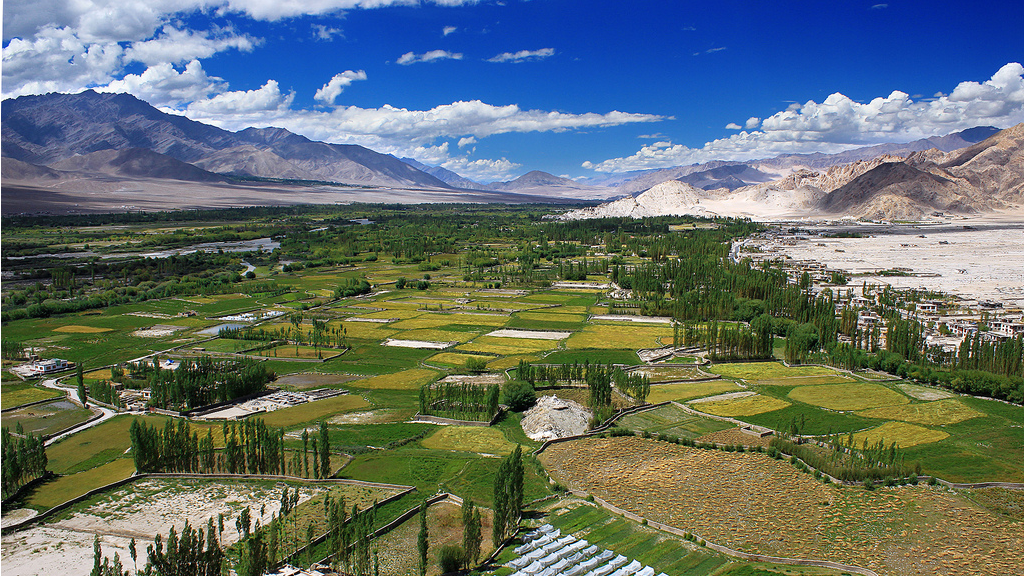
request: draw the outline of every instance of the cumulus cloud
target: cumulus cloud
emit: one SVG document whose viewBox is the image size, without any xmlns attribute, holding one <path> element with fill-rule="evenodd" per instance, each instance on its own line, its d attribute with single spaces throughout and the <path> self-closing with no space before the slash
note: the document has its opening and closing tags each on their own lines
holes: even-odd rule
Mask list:
<svg viewBox="0 0 1024 576">
<path fill-rule="evenodd" d="M 726 129 L 731 130 L 740 130 L 744 128 L 739 125 L 735 123 L 731 122 L 725 126 Z"/>
<path fill-rule="evenodd" d="M 207 118 L 208 122 L 217 125 L 230 125 L 230 122 L 219 122 L 218 118 L 230 118 L 238 116 L 262 115 L 271 114 L 288 110 L 295 96 L 294 91 L 287 94 L 281 92 L 278 82 L 274 80 L 269 80 L 258 89 L 245 91 L 231 91 L 223 92 L 207 99 L 192 101 L 185 110 L 187 116 L 199 116 Z M 259 121 L 251 124 L 251 126 L 260 125 Z"/>
<path fill-rule="evenodd" d="M 48 27 L 43 29 L 32 39 L 26 40 L 15 38 L 3 50 L 3 67 L 2 75 L 3 97 L 14 97 L 27 94 L 38 94 L 57 91 L 62 92 L 78 92 L 86 86 L 108 83 L 122 67 L 123 48 L 117 42 L 103 43 L 89 43 L 83 40 L 69 27 Z"/>
<path fill-rule="evenodd" d="M 356 71 L 347 70 L 347 71 L 337 74 L 326 84 L 315 92 L 314 100 L 326 105 L 333 105 L 336 99 L 343 91 L 355 81 L 368 79 L 364 70 Z"/>
<path fill-rule="evenodd" d="M 761 119 L 757 117 L 749 117 L 745 123 L 744 128 L 747 130 L 752 130 L 757 129 L 761 122 Z"/>
<path fill-rule="evenodd" d="M 536 50 L 521 50 L 517 52 L 505 52 L 488 59 L 489 62 L 502 63 L 510 62 L 515 63 L 534 60 L 538 60 L 549 57 L 555 54 L 554 48 L 543 48 Z"/>
<path fill-rule="evenodd" d="M 467 146 L 470 146 L 477 143 L 477 139 L 471 136 L 467 137 L 460 138 L 457 144 L 459 148 L 463 148 Z"/>
<path fill-rule="evenodd" d="M 1007 63 L 985 82 L 963 81 L 948 95 L 920 101 L 913 100 L 904 92 L 894 91 L 885 97 L 878 97 L 866 103 L 859 103 L 840 93 L 834 93 L 820 103 L 809 101 L 803 104 L 795 104 L 761 121 L 760 130 L 748 131 L 706 143 L 698 148 L 667 142 L 659 142 L 644 147 L 629 157 L 615 158 L 596 163 L 586 161 L 583 167 L 603 172 L 616 172 L 673 166 L 717 160 L 747 160 L 785 153 L 836 152 L 859 146 L 888 142 L 905 142 L 982 125 L 1010 126 L 1024 121 L 1024 67 L 1019 63 Z M 752 117 L 746 124 L 752 125 L 757 118 Z"/>
<path fill-rule="evenodd" d="M 79 36 L 87 41 L 133 41 L 148 38 L 173 15 L 187 15 L 196 12 L 219 14 L 237 13 L 258 20 L 273 21 L 306 15 L 313 16 L 333 14 L 352 9 L 369 9 L 394 5 L 409 5 L 411 0 L 316 0 L 308 1 L 286 0 L 76 0 L 9 0 L 4 4 L 3 24 L 4 40 L 32 37 L 41 27 L 71 27 L 79 32 Z M 444 6 L 475 4 L 479 0 L 433 0 L 433 4 Z"/>
<path fill-rule="evenodd" d="M 476 159 L 472 160 L 467 157 L 454 157 L 442 163 L 441 166 L 462 176 L 483 183 L 513 179 L 518 169 L 522 168 L 522 165 L 511 161 L 503 157 L 499 159 Z"/>
<path fill-rule="evenodd" d="M 442 30 L 442 35 L 446 37 L 451 34 L 457 31 L 457 27 L 453 26 L 445 26 Z"/>
<path fill-rule="evenodd" d="M 416 54 L 413 52 L 407 52 L 398 58 L 397 63 L 401 65 L 408 65 L 416 63 L 432 62 L 449 59 L 459 60 L 463 59 L 463 53 L 454 53 L 444 50 L 434 50 L 421 54 Z"/>
<path fill-rule="evenodd" d="M 230 32 L 197 32 L 189 30 L 181 30 L 168 25 L 163 27 L 153 39 L 133 43 L 125 52 L 124 59 L 126 63 L 136 61 L 148 65 L 163 63 L 175 64 L 189 61 L 199 58 L 207 58 L 219 52 L 234 49 L 244 52 L 251 52 L 260 41 L 246 35 L 236 35 Z"/>
<path fill-rule="evenodd" d="M 221 78 L 207 75 L 200 62 L 195 59 L 186 65 L 183 71 L 179 72 L 167 62 L 148 67 L 142 74 L 130 74 L 119 80 L 112 81 L 105 86 L 96 89 L 101 92 L 129 93 L 158 107 L 177 107 L 189 102 L 204 99 L 215 93 L 222 91 L 227 84 Z"/>
</svg>

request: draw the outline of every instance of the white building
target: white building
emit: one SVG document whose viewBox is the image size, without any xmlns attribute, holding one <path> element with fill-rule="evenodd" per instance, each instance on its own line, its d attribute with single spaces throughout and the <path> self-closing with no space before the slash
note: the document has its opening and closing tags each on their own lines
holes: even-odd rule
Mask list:
<svg viewBox="0 0 1024 576">
<path fill-rule="evenodd" d="M 62 371 L 71 368 L 74 364 L 63 359 L 55 358 L 52 359 L 37 361 L 30 365 L 30 370 L 32 374 L 37 374 L 41 375 L 45 374 L 49 374 Z"/>
</svg>

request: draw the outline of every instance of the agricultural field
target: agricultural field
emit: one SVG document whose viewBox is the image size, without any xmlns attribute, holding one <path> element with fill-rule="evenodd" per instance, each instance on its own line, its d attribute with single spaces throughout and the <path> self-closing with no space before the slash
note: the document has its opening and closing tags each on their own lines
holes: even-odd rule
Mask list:
<svg viewBox="0 0 1024 576">
<path fill-rule="evenodd" d="M 787 463 L 759 454 L 700 450 L 634 437 L 582 440 L 550 446 L 540 458 L 555 479 L 573 489 L 588 492 L 644 517 L 696 533 L 703 538 L 741 550 L 781 556 L 825 559 L 866 567 L 884 574 L 1010 574 L 1021 564 L 1024 547 L 1024 526 L 1019 522 L 996 514 L 952 490 L 926 487 L 905 487 L 868 491 L 861 488 L 825 485 Z"/>
<path fill-rule="evenodd" d="M 632 349 L 657 348 L 667 345 L 671 345 L 673 333 L 671 328 L 662 326 L 648 326 L 609 324 L 589 324 L 581 331 L 575 333 L 565 342 L 570 350 L 589 348 L 602 349 L 619 349 L 623 348 Z"/>
<path fill-rule="evenodd" d="M 714 380 L 699 382 L 680 382 L 668 384 L 652 384 L 646 401 L 653 404 L 668 400 L 682 401 L 741 390 L 743 389 L 733 382 L 726 380 Z"/>
<path fill-rule="evenodd" d="M 54 402 L 27 407 L 3 414 L 2 419 L 3 426 L 8 427 L 13 430 L 20 423 L 25 432 L 41 436 L 51 435 L 77 424 L 84 422 L 94 415 L 93 411 L 74 404 L 66 400 L 59 400 Z"/>
<path fill-rule="evenodd" d="M 786 378 L 796 378 L 826 376 L 834 376 L 838 373 L 832 369 L 814 366 L 801 366 L 789 367 L 777 362 L 755 362 L 751 363 L 738 363 L 716 364 L 709 366 L 706 370 L 720 375 L 724 377 L 739 379 L 748 381 L 775 380 Z"/>
<path fill-rule="evenodd" d="M 424 447 L 435 450 L 460 451 L 504 456 L 510 453 L 515 449 L 515 445 L 507 440 L 500 429 L 488 427 L 458 426 L 442 426 L 421 442 Z"/>
<path fill-rule="evenodd" d="M 695 403 L 694 408 L 700 411 L 719 416 L 732 417 L 745 417 L 775 411 L 788 406 L 787 402 L 773 397 L 756 394 L 718 400 L 712 400 Z"/>
<path fill-rule="evenodd" d="M 43 400 L 60 397 L 62 395 L 59 391 L 47 388 L 38 387 L 31 384 L 20 382 L 21 381 L 9 382 L 5 381 L 0 389 L 0 393 L 2 408 L 5 410 L 26 404 Z"/>
<path fill-rule="evenodd" d="M 626 416 L 617 421 L 617 425 L 634 431 L 655 433 L 682 438 L 696 439 L 718 431 L 734 428 L 733 424 L 703 417 L 694 414 L 674 405 L 669 404 L 664 406 Z"/>
<path fill-rule="evenodd" d="M 145 480 L 126 485 L 90 499 L 34 528 L 4 537 L 4 573 L 31 574 L 44 565 L 49 570 L 58 569 L 69 576 L 88 575 L 92 565 L 93 537 L 99 535 L 104 551 L 119 555 L 125 567 L 133 564 L 128 549 L 131 537 L 145 545 L 156 533 L 166 534 L 172 525 L 180 531 L 186 522 L 195 527 L 204 528 L 211 518 L 216 526 L 218 516 L 224 514 L 225 531 L 218 536 L 224 545 L 229 545 L 240 539 L 234 521 L 244 508 L 249 508 L 254 521 L 266 523 L 278 512 L 280 495 L 284 485 L 276 482 L 254 482 L 198 480 Z M 333 497 L 345 496 L 347 502 L 365 507 L 390 493 L 386 490 L 342 485 L 327 487 L 295 483 L 291 488 L 298 488 L 300 507 L 292 514 L 307 514 L 317 508 L 316 503 L 329 491 Z"/>
<path fill-rule="evenodd" d="M 386 534 L 376 541 L 375 546 L 379 560 L 381 573 L 396 576 L 419 576 L 417 541 L 419 526 L 418 516 L 414 516 Z M 460 506 L 448 501 L 441 501 L 429 507 L 427 513 L 427 520 L 430 531 L 430 549 L 427 576 L 438 576 L 440 572 L 436 557 L 437 550 L 446 545 L 461 545 L 463 530 Z M 491 532 L 492 520 L 488 510 L 481 509 L 481 533 L 484 537 L 481 546 L 481 557 L 487 557 L 493 550 L 493 546 L 488 536 Z"/>
<path fill-rule="evenodd" d="M 853 383 L 849 384 L 838 384 L 803 386 L 794 389 L 787 395 L 791 399 L 832 410 L 841 411 L 856 411 L 874 408 L 894 406 L 908 403 L 909 399 L 902 394 L 884 386 L 872 383 Z"/>
</svg>

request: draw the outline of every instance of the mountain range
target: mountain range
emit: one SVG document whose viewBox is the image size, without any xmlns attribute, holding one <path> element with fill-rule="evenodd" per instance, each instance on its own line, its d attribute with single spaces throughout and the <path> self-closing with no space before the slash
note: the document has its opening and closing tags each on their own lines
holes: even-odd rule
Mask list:
<svg viewBox="0 0 1024 576">
<path fill-rule="evenodd" d="M 997 211 L 1020 212 L 1024 197 L 1024 124 L 1018 124 L 972 145 L 947 152 L 932 148 L 902 156 L 886 154 L 845 164 L 834 164 L 825 170 L 798 169 L 777 180 L 732 188 L 727 186 L 705 189 L 691 183 L 693 175 L 661 182 L 635 196 L 630 195 L 598 206 L 569 211 L 560 217 L 566 219 L 684 215 L 749 217 L 756 219 L 775 219 L 809 217 L 848 217 L 879 220 L 914 220 L 941 214 L 974 214 Z"/>
<path fill-rule="evenodd" d="M 966 213 L 1012 208 L 1021 202 L 1021 126 L 1001 132 L 990 126 L 899 144 L 881 144 L 834 154 L 785 155 L 747 162 L 722 161 L 574 180 L 534 170 L 508 182 L 478 183 L 445 168 L 380 153 L 361 146 L 318 142 L 280 128 L 248 128 L 235 133 L 159 110 L 130 95 L 89 92 L 25 96 L 4 101 L 0 121 L 4 212 L 46 209 L 174 208 L 207 206 L 359 201 L 414 202 L 567 202 L 620 199 L 597 208 L 573 212 L 574 216 L 694 213 L 762 217 L 839 214 L 861 217 L 913 217 L 938 211 Z"/>
</svg>

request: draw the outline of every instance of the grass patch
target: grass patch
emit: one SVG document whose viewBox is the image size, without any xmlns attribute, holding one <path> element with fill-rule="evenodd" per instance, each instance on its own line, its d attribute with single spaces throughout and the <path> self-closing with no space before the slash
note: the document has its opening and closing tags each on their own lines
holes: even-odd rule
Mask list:
<svg viewBox="0 0 1024 576">
<path fill-rule="evenodd" d="M 434 381 L 442 375 L 439 371 L 419 368 L 414 368 L 399 372 L 377 376 L 352 382 L 350 386 L 366 389 L 388 389 L 415 390 L 430 382 Z"/>
<path fill-rule="evenodd" d="M 855 445 L 860 446 L 866 439 L 869 445 L 881 441 L 888 445 L 894 442 L 901 447 L 908 447 L 935 442 L 943 440 L 950 435 L 945 432 L 903 422 L 888 422 L 875 428 L 854 434 Z"/>
<path fill-rule="evenodd" d="M 65 401 L 33 406 L 21 409 L 3 415 L 3 425 L 12 429 L 20 422 L 25 432 L 43 436 L 55 433 L 87 420 L 93 415 L 92 410 L 80 408 Z M 64 407 L 55 406 L 62 403 L 70 406 Z"/>
<path fill-rule="evenodd" d="M 121 458 L 94 468 L 46 482 L 33 489 L 26 495 L 24 502 L 27 506 L 41 511 L 48 509 L 84 494 L 92 490 L 129 477 L 135 472 L 135 466 L 133 460 L 129 458 Z"/>
<path fill-rule="evenodd" d="M 960 422 L 985 415 L 969 407 L 955 399 L 947 399 L 931 402 L 881 407 L 862 411 L 857 414 L 867 417 L 902 421 L 928 425 L 942 425 Z"/>
<path fill-rule="evenodd" d="M 351 394 L 346 394 L 312 402 L 257 415 L 269 426 L 273 426 L 287 428 L 301 424 L 325 419 L 337 414 L 368 407 L 369 403 L 359 395 Z"/>
<path fill-rule="evenodd" d="M 651 403 L 657 403 L 669 400 L 686 400 L 740 390 L 742 388 L 733 382 L 725 380 L 715 380 L 700 382 L 685 382 L 669 384 L 659 384 L 651 386 L 647 401 Z"/>
<path fill-rule="evenodd" d="M 27 384 L 18 382 L 11 384 L 3 383 L 2 390 L 2 396 L 0 396 L 0 405 L 4 410 L 29 403 L 52 398 L 58 398 L 64 396 L 61 392 L 56 390 L 45 388 L 37 387 Z"/>
<path fill-rule="evenodd" d="M 694 406 L 695 409 L 714 415 L 729 417 L 748 416 L 770 412 L 787 407 L 789 403 L 779 399 L 768 396 L 763 396 L 755 395 L 725 400 L 706 402 L 702 402 Z"/>
<path fill-rule="evenodd" d="M 426 448 L 438 450 L 460 451 L 500 455 L 504 456 L 510 453 L 515 449 L 515 445 L 508 441 L 500 430 L 488 427 L 458 426 L 441 426 L 438 430 L 423 440 L 421 444 Z"/>
<path fill-rule="evenodd" d="M 814 366 L 803 366 L 787 367 L 781 363 L 773 362 L 752 362 L 750 363 L 729 363 L 713 365 L 706 370 L 727 377 L 745 380 L 768 380 L 793 377 L 824 376 L 834 376 L 838 374 L 832 369 Z"/>
<path fill-rule="evenodd" d="M 846 384 L 809 386 L 795 388 L 787 395 L 791 399 L 833 410 L 846 411 L 857 411 L 872 408 L 905 404 L 910 401 L 907 397 L 882 385 L 871 383 L 854 382 Z"/>
<path fill-rule="evenodd" d="M 523 360 L 527 362 L 536 362 L 539 358 L 534 355 L 510 355 L 488 362 L 487 367 L 491 370 L 505 370 L 505 369 L 517 367 L 520 360 Z"/>
</svg>

